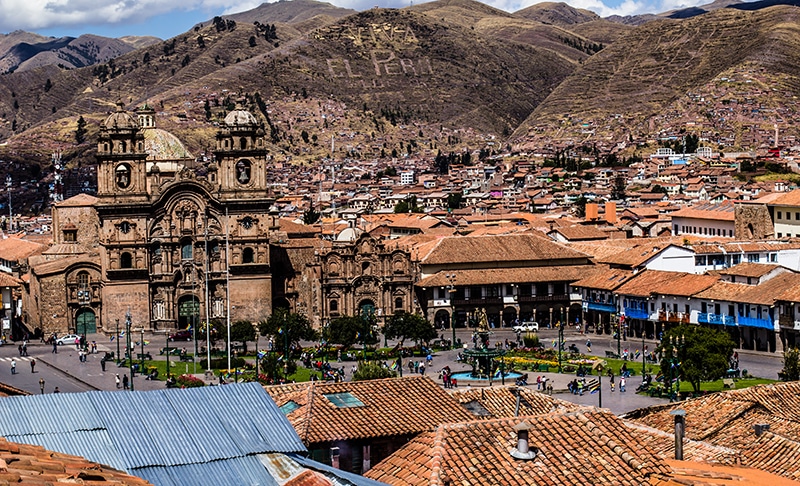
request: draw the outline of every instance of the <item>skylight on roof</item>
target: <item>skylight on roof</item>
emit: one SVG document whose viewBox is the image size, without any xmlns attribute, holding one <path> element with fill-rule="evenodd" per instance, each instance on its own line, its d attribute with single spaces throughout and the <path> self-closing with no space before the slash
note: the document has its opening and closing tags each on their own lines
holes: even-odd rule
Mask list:
<svg viewBox="0 0 800 486">
<path fill-rule="evenodd" d="M 365 406 L 363 402 L 362 402 L 349 392 L 344 392 L 342 393 L 338 393 L 326 394 L 324 395 L 332 404 L 338 408 L 352 408 Z"/>
<path fill-rule="evenodd" d="M 290 414 L 293 411 L 299 408 L 301 406 L 295 402 L 290 400 L 290 401 L 279 407 L 283 414 L 286 415 Z"/>
</svg>

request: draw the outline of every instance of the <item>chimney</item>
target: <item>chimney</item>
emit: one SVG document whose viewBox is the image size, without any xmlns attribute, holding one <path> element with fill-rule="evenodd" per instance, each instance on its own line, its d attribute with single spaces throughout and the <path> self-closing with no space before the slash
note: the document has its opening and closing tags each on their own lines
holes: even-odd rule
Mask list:
<svg viewBox="0 0 800 486">
<path fill-rule="evenodd" d="M 517 446 L 511 452 L 512 457 L 522 460 L 530 460 L 536 457 L 537 448 L 530 448 L 529 441 L 529 430 L 533 427 L 525 420 L 513 427 L 513 428 L 517 433 Z"/>
<path fill-rule="evenodd" d="M 616 203 L 614 202 L 606 202 L 605 207 L 605 218 L 607 223 L 612 224 L 617 224 Z"/>
<path fill-rule="evenodd" d="M 771 425 L 767 424 L 754 424 L 754 429 L 756 437 L 760 437 L 764 432 L 769 431 Z"/>
<path fill-rule="evenodd" d="M 683 460 L 683 440 L 685 429 L 685 418 L 686 412 L 681 409 L 677 409 L 669 413 L 674 416 L 675 436 L 675 460 Z"/>
<path fill-rule="evenodd" d="M 597 203 L 586 203 L 585 210 L 585 221 L 594 221 L 598 220 L 598 207 Z"/>
<path fill-rule="evenodd" d="M 338 447 L 332 447 L 330 450 L 331 464 L 333 468 L 338 469 L 339 469 L 339 452 L 340 452 Z"/>
</svg>

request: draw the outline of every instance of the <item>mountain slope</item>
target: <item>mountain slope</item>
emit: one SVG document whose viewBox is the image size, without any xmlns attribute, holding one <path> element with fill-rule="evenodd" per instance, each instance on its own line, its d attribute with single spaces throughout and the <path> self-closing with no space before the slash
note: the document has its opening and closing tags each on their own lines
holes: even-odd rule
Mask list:
<svg viewBox="0 0 800 486">
<path fill-rule="evenodd" d="M 779 6 L 752 12 L 723 8 L 692 19 L 650 22 L 634 30 L 591 58 L 564 81 L 531 115 L 514 134 L 516 139 L 523 140 L 534 126 L 556 126 L 568 114 L 579 117 L 584 123 L 605 125 L 613 114 L 623 114 L 628 124 L 639 123 L 666 110 L 683 95 L 706 85 L 720 75 L 733 69 L 760 69 L 784 77 L 784 88 L 790 91 L 800 88 L 800 8 Z"/>
<path fill-rule="evenodd" d="M 79 37 L 46 38 L 35 34 L 16 32 L 4 37 L 0 52 L 0 72 L 22 71 L 46 65 L 57 65 L 68 69 L 87 66 L 106 61 L 125 53 L 133 51 L 135 47 L 128 42 L 121 40 L 86 34 Z"/>
</svg>

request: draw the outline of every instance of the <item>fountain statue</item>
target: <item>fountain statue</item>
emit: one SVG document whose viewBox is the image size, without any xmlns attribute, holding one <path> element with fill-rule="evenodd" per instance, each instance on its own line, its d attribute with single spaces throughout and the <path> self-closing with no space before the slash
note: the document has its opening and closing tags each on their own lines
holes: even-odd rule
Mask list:
<svg viewBox="0 0 800 486">
<path fill-rule="evenodd" d="M 491 333 L 487 316 L 485 309 L 475 309 L 475 315 L 477 319 L 477 325 L 476 330 L 473 334 L 474 349 L 465 349 L 464 354 L 472 366 L 472 378 L 488 379 L 491 383 L 495 370 L 495 358 L 505 355 L 506 351 L 502 349 L 490 348 L 489 338 Z"/>
</svg>

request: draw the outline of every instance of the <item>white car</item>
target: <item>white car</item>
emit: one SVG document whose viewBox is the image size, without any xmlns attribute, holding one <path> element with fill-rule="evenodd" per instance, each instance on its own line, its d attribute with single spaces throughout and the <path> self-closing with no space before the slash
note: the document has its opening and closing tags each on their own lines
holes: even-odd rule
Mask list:
<svg viewBox="0 0 800 486">
<path fill-rule="evenodd" d="M 80 336 L 73 334 L 68 334 L 57 339 L 56 341 L 57 345 L 73 345 L 80 341 Z"/>
<path fill-rule="evenodd" d="M 538 332 L 539 326 L 537 322 L 532 321 L 528 321 L 512 327 L 514 332 Z"/>
</svg>

